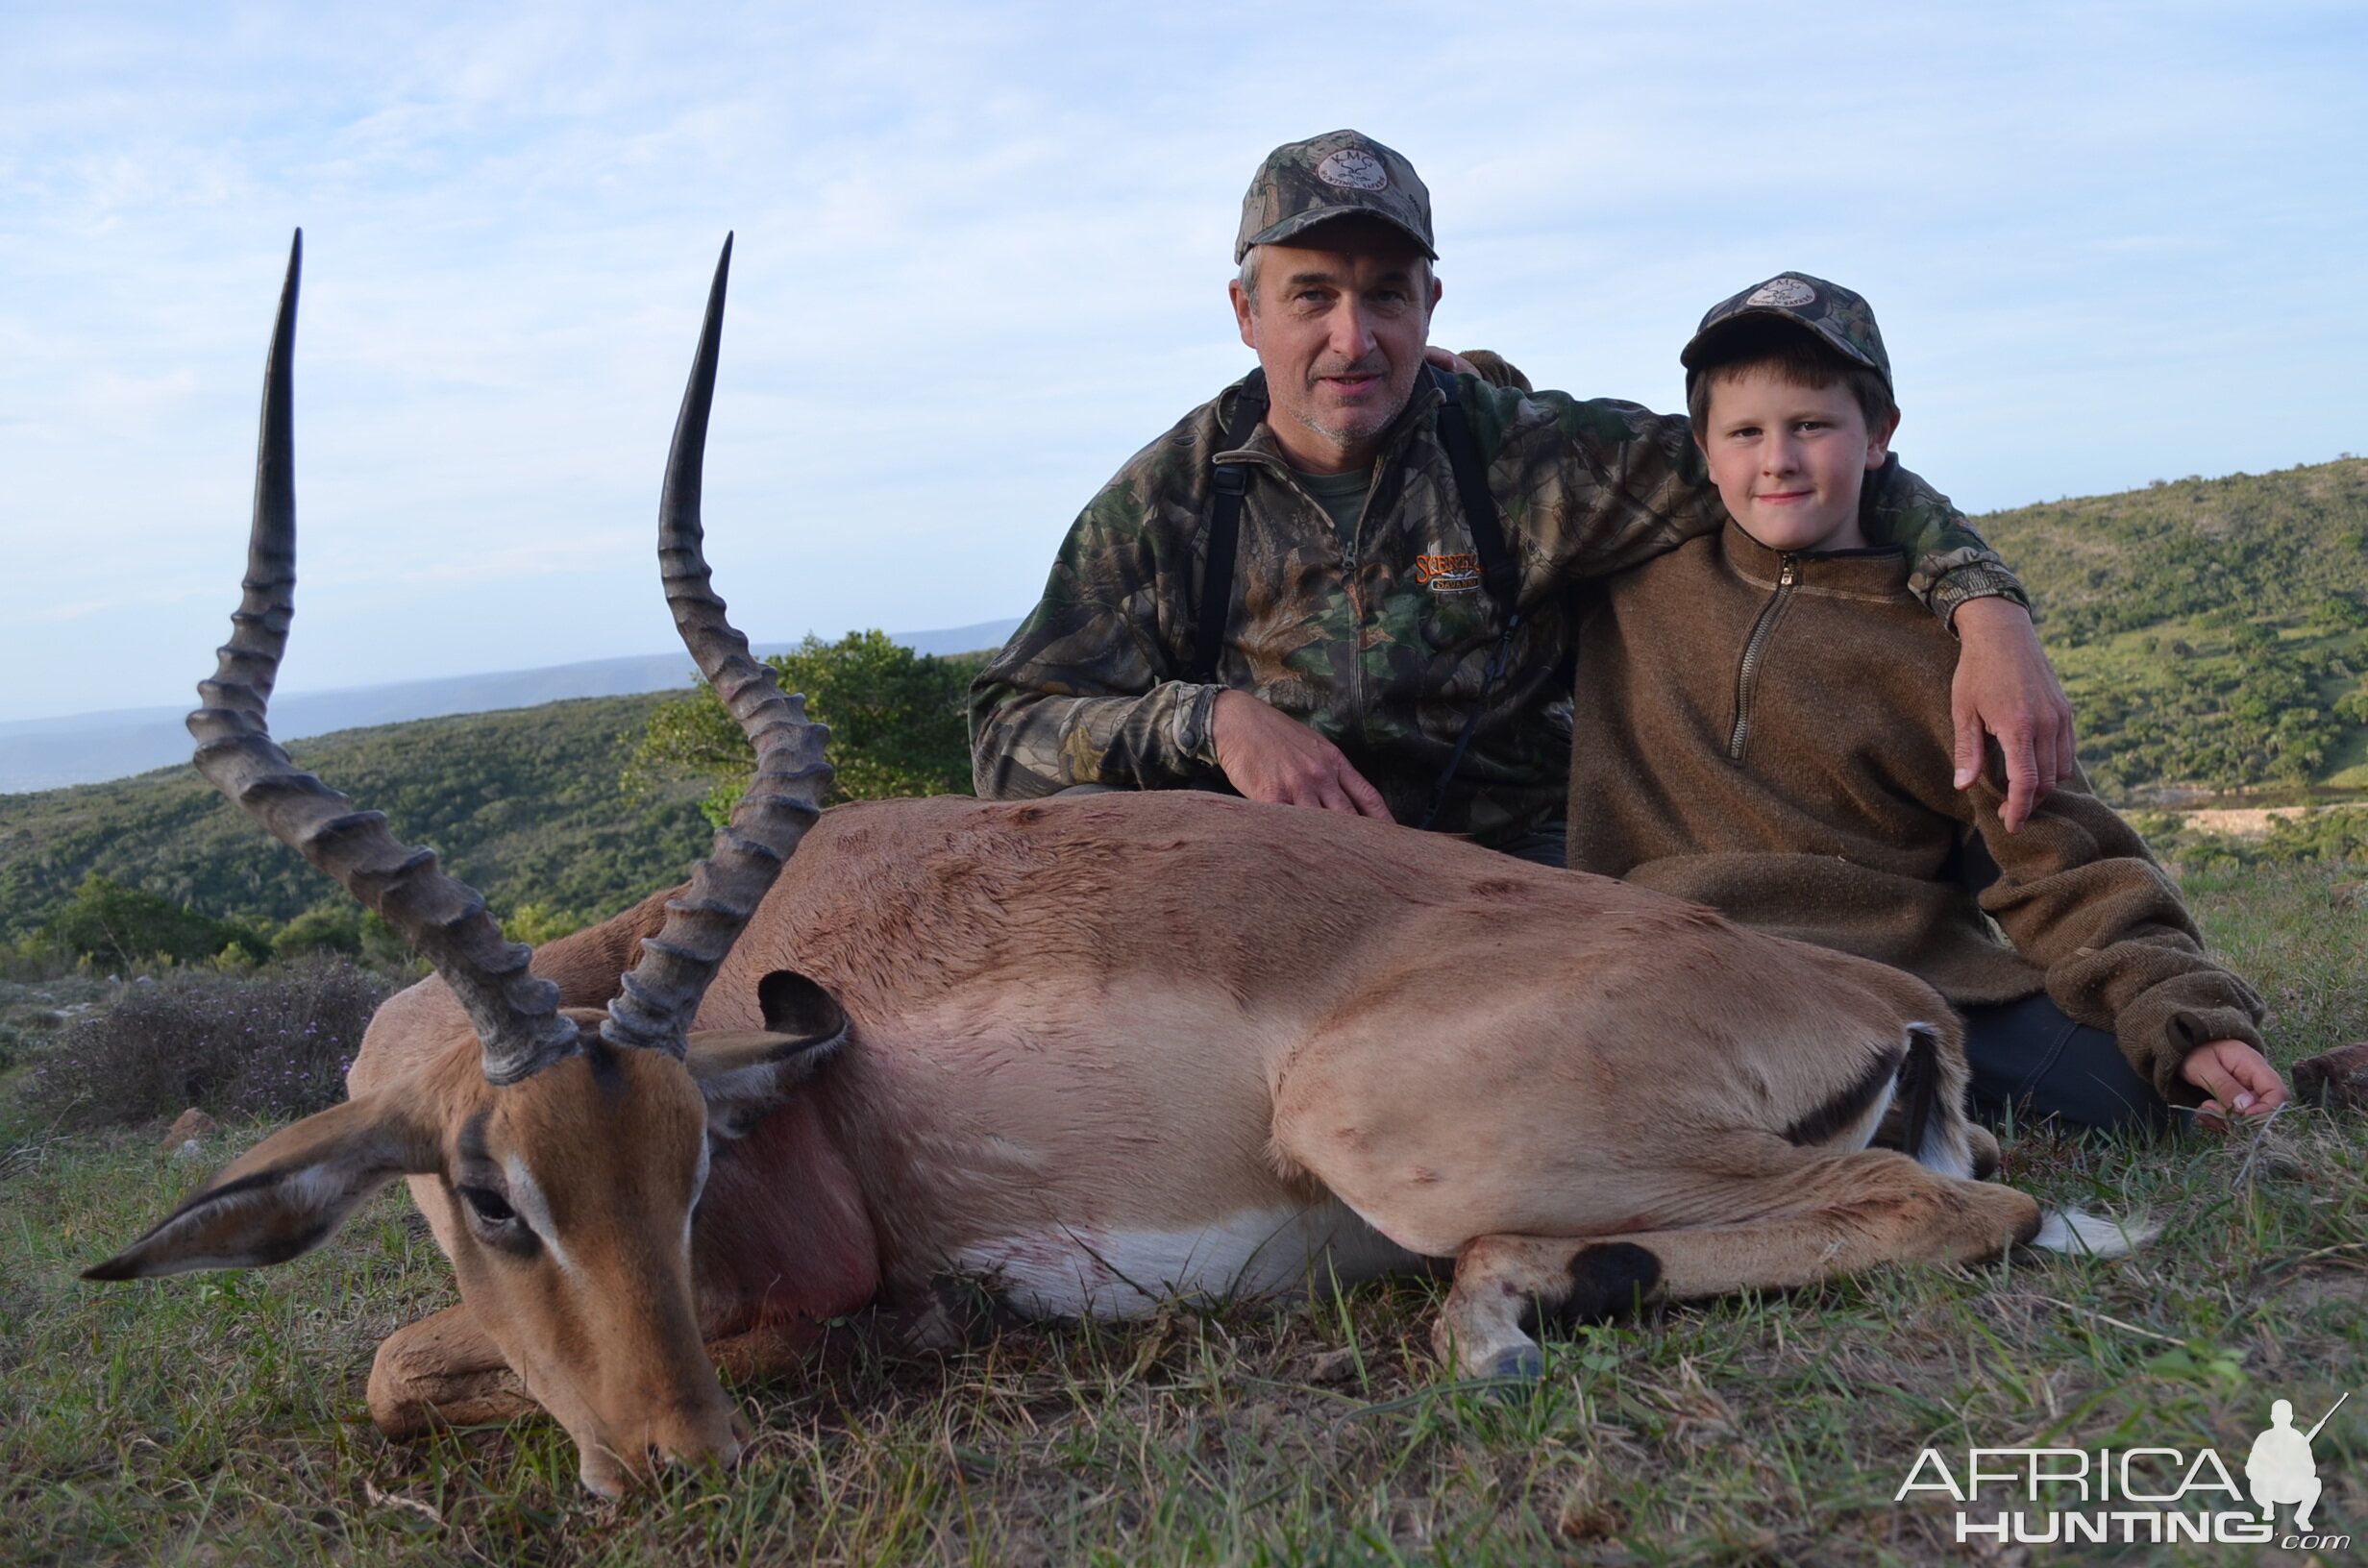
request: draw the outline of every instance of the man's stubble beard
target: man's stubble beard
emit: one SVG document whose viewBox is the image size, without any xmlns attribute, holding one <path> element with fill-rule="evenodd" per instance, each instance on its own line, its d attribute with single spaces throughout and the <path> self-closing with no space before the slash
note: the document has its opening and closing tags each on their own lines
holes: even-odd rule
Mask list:
<svg viewBox="0 0 2368 1568">
<path fill-rule="evenodd" d="M 1300 408 L 1293 411 L 1305 427 L 1339 446 L 1349 447 L 1376 436 L 1400 415 L 1413 394 L 1415 377 L 1409 376 L 1403 388 L 1393 386 L 1386 404 L 1362 412 L 1344 411 L 1341 423 L 1330 422 L 1319 409 L 1317 388 L 1322 379 L 1341 375 L 1377 372 L 1387 377 L 1390 368 L 1386 362 L 1371 366 L 1360 361 L 1340 367 L 1320 365 L 1310 372 L 1304 386 Z"/>
</svg>

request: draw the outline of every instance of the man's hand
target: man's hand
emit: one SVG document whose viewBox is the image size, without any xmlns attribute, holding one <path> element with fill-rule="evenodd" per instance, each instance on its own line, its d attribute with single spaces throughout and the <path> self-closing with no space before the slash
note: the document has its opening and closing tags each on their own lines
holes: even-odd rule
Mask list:
<svg viewBox="0 0 2368 1568">
<path fill-rule="evenodd" d="M 1479 377 L 1483 374 L 1475 364 L 1451 351 L 1435 345 L 1426 346 L 1424 357 L 1429 364 L 1452 374 L 1460 374 Z"/>
<path fill-rule="evenodd" d="M 2072 775 L 2076 758 L 2071 707 L 2024 609 L 2010 600 L 1994 596 L 1967 600 L 1954 612 L 1961 650 L 1952 691 L 1957 789 L 1966 789 L 1981 774 L 1985 732 L 1996 736 L 2005 758 L 2009 786 L 2001 820 L 2010 834 L 2019 830 L 2035 808 L 2059 782 Z"/>
<path fill-rule="evenodd" d="M 2284 1084 L 2271 1065 L 2251 1045 L 2232 1039 L 2209 1042 L 2192 1051 L 2180 1066 L 2180 1076 L 2186 1082 L 2212 1096 L 2197 1109 L 2199 1124 L 2212 1131 L 2227 1131 L 2228 1115 L 2252 1116 L 2266 1115 L 2286 1103 L 2288 1096 Z"/>
<path fill-rule="evenodd" d="M 1379 792 L 1355 770 L 1339 748 L 1315 731 L 1247 693 L 1229 689 L 1218 695 L 1212 716 L 1212 732 L 1219 765 L 1233 787 L 1249 799 L 1360 814 L 1390 821 L 1391 815 Z"/>
</svg>

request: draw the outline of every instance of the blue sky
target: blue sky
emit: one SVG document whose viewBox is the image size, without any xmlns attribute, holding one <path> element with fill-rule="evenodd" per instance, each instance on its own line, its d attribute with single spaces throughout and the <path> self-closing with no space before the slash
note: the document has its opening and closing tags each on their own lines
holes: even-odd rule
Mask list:
<svg viewBox="0 0 2368 1568">
<path fill-rule="evenodd" d="M 2368 12 L 2354 4 L 2181 5 L 1139 6 L 11 5 L 0 75 L 0 525 L 17 582 L 0 631 L 0 720 L 182 700 L 205 673 L 236 594 L 263 347 L 289 229 L 308 238 L 297 404 L 303 587 L 284 688 L 303 690 L 662 650 L 672 644 L 650 549 L 659 470 L 717 244 L 739 232 L 707 495 L 711 559 L 742 627 L 757 639 L 958 625 L 1024 611 L 1070 518 L 1120 461 L 1247 366 L 1222 300 L 1241 189 L 1269 146 L 1350 124 L 1405 151 L 1433 188 L 1446 290 L 1436 339 L 1503 350 L 1542 384 L 1676 406 L 1675 351 L 1708 303 L 1782 269 L 1833 277 L 1873 300 L 1899 373 L 1904 458 L 1970 510 L 2367 452 Z"/>
</svg>

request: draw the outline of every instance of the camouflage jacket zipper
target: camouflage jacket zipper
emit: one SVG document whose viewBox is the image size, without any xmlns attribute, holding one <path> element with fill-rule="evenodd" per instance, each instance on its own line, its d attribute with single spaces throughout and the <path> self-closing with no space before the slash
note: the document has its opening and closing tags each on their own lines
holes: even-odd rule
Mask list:
<svg viewBox="0 0 2368 1568">
<path fill-rule="evenodd" d="M 1755 621 L 1739 664 L 1736 686 L 1735 717 L 1728 748 L 1731 762 L 1741 763 L 1746 749 L 1755 682 L 1767 645 L 1796 584 L 1797 557 L 1788 554 L 1784 556 L 1779 581 Z"/>
</svg>

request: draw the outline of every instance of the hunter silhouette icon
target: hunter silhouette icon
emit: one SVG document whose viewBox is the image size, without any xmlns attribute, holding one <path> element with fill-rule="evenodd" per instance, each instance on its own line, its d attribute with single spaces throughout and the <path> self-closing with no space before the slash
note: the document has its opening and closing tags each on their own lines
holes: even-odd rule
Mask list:
<svg viewBox="0 0 2368 1568">
<path fill-rule="evenodd" d="M 2248 1484 L 2264 1520 L 2272 1519 L 2279 1505 L 2295 1505 L 2294 1529 L 2306 1531 L 2312 1528 L 2310 1515 L 2323 1490 L 2311 1447 L 2312 1440 L 2350 1395 L 2348 1390 L 2306 1433 L 2292 1426 L 2293 1409 L 2290 1401 L 2275 1400 L 2272 1409 L 2273 1425 L 2257 1437 L 2244 1466 Z"/>
</svg>

